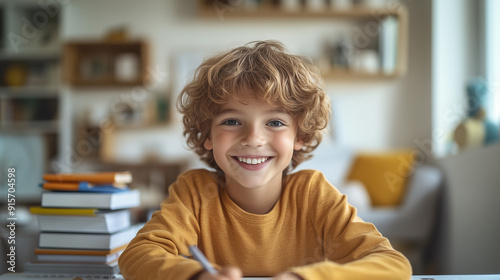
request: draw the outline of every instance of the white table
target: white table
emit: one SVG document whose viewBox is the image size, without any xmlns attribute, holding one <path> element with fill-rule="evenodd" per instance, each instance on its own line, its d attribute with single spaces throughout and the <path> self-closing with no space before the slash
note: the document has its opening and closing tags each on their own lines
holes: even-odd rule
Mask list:
<svg viewBox="0 0 500 280">
<path fill-rule="evenodd" d="M 412 276 L 411 280 L 500 280 L 500 274 L 486 274 L 482 275 L 418 275 Z M 9 274 L 5 274 L 0 276 L 0 280 L 33 280 L 46 279 L 69 280 L 74 280 L 77 275 L 51 274 L 45 274 L 23 273 L 13 273 Z M 118 274 L 113 275 L 78 275 L 81 279 L 88 280 L 98 280 L 102 279 L 111 280 L 125 280 L 122 276 Z M 242 279 L 249 280 L 271 280 L 271 278 L 253 277 L 246 277 Z"/>
<path fill-rule="evenodd" d="M 496 274 L 498 275 L 418 275 L 412 276 L 411 280 L 500 280 L 500 274 Z M 271 280 L 271 278 L 257 278 L 246 277 L 242 279 L 249 280 Z"/>
<path fill-rule="evenodd" d="M 500 280 L 500 274 L 485 274 L 483 275 L 430 275 L 412 276 L 412 280 L 465 280 Z"/>
</svg>

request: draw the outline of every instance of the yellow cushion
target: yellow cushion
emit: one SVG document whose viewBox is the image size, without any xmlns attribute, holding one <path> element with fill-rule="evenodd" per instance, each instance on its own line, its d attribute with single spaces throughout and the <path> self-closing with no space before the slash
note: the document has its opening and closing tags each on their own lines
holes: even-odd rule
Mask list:
<svg viewBox="0 0 500 280">
<path fill-rule="evenodd" d="M 357 155 L 351 167 L 347 180 L 357 180 L 362 182 L 366 188 L 371 200 L 372 206 L 398 206 L 403 200 L 408 180 L 413 173 L 415 158 L 415 151 L 393 151 L 395 152 L 373 153 L 362 153 Z"/>
</svg>

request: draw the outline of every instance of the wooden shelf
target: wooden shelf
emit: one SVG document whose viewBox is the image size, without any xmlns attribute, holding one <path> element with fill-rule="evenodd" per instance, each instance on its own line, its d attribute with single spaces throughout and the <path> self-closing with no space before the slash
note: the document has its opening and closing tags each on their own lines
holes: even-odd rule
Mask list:
<svg viewBox="0 0 500 280">
<path fill-rule="evenodd" d="M 58 86 L 23 86 L 21 87 L 0 87 L 0 99 L 23 98 L 56 98 L 60 95 Z"/>
<path fill-rule="evenodd" d="M 375 73 L 367 72 L 355 71 L 335 69 L 330 71 L 324 72 L 322 74 L 325 79 L 334 81 L 339 80 L 348 80 L 353 79 L 351 80 L 364 79 L 391 79 L 396 78 L 402 75 L 402 74 L 395 72 L 389 74 L 381 72 L 373 72 Z"/>
<path fill-rule="evenodd" d="M 138 86 L 143 85 L 145 81 L 142 79 L 137 79 L 129 81 L 120 81 L 112 77 L 107 77 L 90 79 L 75 77 L 75 78 L 68 80 L 71 85 L 77 87 L 105 87 L 114 86 L 127 87 Z"/>
<path fill-rule="evenodd" d="M 60 60 L 61 56 L 61 49 L 56 49 L 42 50 L 35 49 L 31 50 L 24 50 L 19 52 L 9 51 L 0 51 L 0 60 L 5 61 L 31 61 L 29 62 L 38 61 L 56 61 Z"/>
<path fill-rule="evenodd" d="M 388 16 L 401 16 L 401 14 L 405 12 L 404 9 L 391 10 L 385 9 L 373 9 L 365 7 L 361 5 L 356 5 L 351 8 L 344 10 L 339 10 L 327 9 L 319 11 L 309 10 L 302 8 L 297 10 L 289 11 L 278 7 L 268 6 L 260 7 L 256 9 L 250 9 L 236 8 L 223 12 L 223 18 L 261 18 L 284 19 L 290 19 L 305 18 L 309 19 L 316 18 L 328 18 L 351 19 L 355 18 L 362 19 L 378 18 Z M 200 4 L 199 15 L 203 17 L 218 19 L 220 14 L 215 7 L 201 3 L 203 4 Z"/>
<path fill-rule="evenodd" d="M 167 129 L 172 124 L 169 122 L 157 122 L 155 123 L 138 124 L 122 125 L 115 125 L 114 128 L 119 131 L 120 130 L 129 130 L 133 129 L 138 130 L 148 130 Z"/>
<path fill-rule="evenodd" d="M 12 93 L 0 92 L 0 127 L 2 132 L 26 132 L 49 133 L 54 133 L 59 131 L 59 118 L 60 120 L 59 110 L 61 105 L 58 91 L 39 92 L 22 91 L 24 92 Z"/>
<path fill-rule="evenodd" d="M 260 20 L 264 19 L 277 20 L 311 20 L 320 19 L 375 23 L 382 27 L 384 19 L 391 17 L 395 18 L 397 23 L 397 29 L 394 35 L 396 47 L 393 52 L 395 62 L 394 67 L 390 67 L 391 71 L 364 72 L 362 71 L 343 71 L 331 66 L 331 71 L 322 71 L 324 79 L 328 80 L 349 79 L 394 79 L 405 75 L 407 70 L 408 28 L 408 13 L 405 7 L 401 5 L 393 5 L 382 8 L 373 8 L 358 4 L 353 6 L 349 9 L 335 10 L 329 7 L 322 10 L 309 10 L 304 7 L 296 10 L 287 10 L 275 5 L 267 4 L 272 1 L 262 3 L 268 3 L 256 7 L 252 9 L 245 9 L 244 5 L 232 5 L 228 2 L 223 0 L 198 0 L 198 7 L 199 16 L 205 19 L 224 20 L 234 20 L 238 19 L 251 20 Z M 382 51 L 379 46 L 378 52 L 380 60 Z"/>
<path fill-rule="evenodd" d="M 64 48 L 64 68 L 65 80 L 71 85 L 77 87 L 84 87 L 91 86 L 98 87 L 121 86 L 134 86 L 146 84 L 148 77 L 146 71 L 148 64 L 148 48 L 146 42 L 141 40 L 135 41 L 80 41 L 68 42 Z M 135 73 L 133 78 L 119 79 L 117 72 L 117 61 L 121 55 L 131 55 L 135 65 L 131 65 L 129 70 Z"/>
<path fill-rule="evenodd" d="M 4 122 L 0 124 L 0 132 L 19 133 L 59 133 L 59 120 L 50 120 L 48 121 L 12 121 Z"/>
</svg>

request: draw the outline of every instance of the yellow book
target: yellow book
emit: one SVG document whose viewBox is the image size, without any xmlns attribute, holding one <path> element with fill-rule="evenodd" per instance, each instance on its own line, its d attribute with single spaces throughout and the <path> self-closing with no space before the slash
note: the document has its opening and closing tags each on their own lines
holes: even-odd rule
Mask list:
<svg viewBox="0 0 500 280">
<path fill-rule="evenodd" d="M 99 211 L 98 209 L 91 208 L 87 209 L 79 208 L 49 208 L 37 206 L 32 206 L 34 207 L 30 207 L 30 211 L 32 214 L 41 215 L 62 215 L 83 216 L 97 216 L 97 215 Z"/>
</svg>

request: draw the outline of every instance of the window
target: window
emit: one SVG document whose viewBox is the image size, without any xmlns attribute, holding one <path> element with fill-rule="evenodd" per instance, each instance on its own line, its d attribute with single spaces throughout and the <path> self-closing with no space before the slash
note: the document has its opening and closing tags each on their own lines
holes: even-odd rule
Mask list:
<svg viewBox="0 0 500 280">
<path fill-rule="evenodd" d="M 465 149 L 477 147 L 483 144 L 480 128 L 475 123 L 473 128 L 461 128 L 468 133 L 462 133 L 460 139 L 464 147 L 459 147 L 454 134 L 458 126 L 462 124 L 468 117 L 469 101 L 466 94 L 466 84 L 476 77 L 484 77 L 488 83 L 488 92 L 483 109 L 486 111 L 488 119 L 498 126 L 500 122 L 500 33 L 497 28 L 500 24 L 500 0 L 491 0 L 471 1 L 442 0 L 433 2 L 433 35 L 432 46 L 433 50 L 432 83 L 433 98 L 432 135 L 432 149 L 434 156 L 441 158 Z"/>
<path fill-rule="evenodd" d="M 498 16 L 500 13 L 500 1 L 496 0 L 486 0 L 485 5 L 485 57 L 486 75 L 490 88 L 487 112 L 490 119 L 498 125 L 500 122 L 500 33 L 498 30 L 498 26 L 500 26 L 500 17 Z"/>
</svg>

